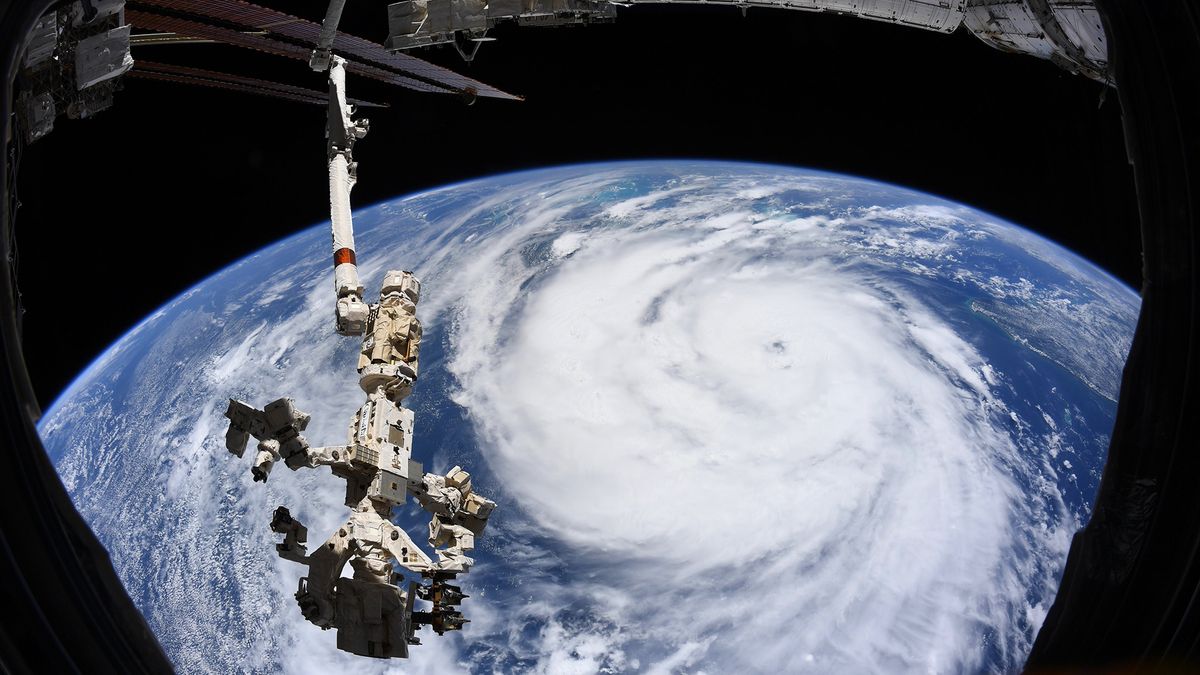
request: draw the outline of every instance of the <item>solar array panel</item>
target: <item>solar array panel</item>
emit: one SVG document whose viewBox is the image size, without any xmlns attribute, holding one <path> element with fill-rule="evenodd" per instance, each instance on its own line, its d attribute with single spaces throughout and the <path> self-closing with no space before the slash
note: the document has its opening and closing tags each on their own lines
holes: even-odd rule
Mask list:
<svg viewBox="0 0 1200 675">
<path fill-rule="evenodd" d="M 266 96 L 303 103 L 316 104 L 322 104 L 322 101 L 305 96 L 278 91 L 269 91 L 258 87 L 204 77 L 198 77 L 148 70 L 139 70 L 135 69 L 128 72 L 128 76 L 137 78 L 173 82 L 190 85 L 223 89 Z"/>
<path fill-rule="evenodd" d="M 183 18 L 158 14 L 131 8 L 126 8 L 126 20 L 137 27 L 212 40 L 307 62 L 312 49 L 277 40 L 266 36 L 246 33 L 242 31 Z M 347 71 L 417 91 L 433 93 L 459 93 L 454 90 L 364 64 L 347 62 Z"/>
<path fill-rule="evenodd" d="M 210 19 L 227 25 L 208 26 L 215 31 L 223 31 L 224 38 L 210 38 L 277 54 L 284 48 L 289 48 L 286 56 L 297 58 L 294 50 L 299 50 L 306 61 L 321 31 L 320 24 L 240 0 L 136 0 L 129 5 L 135 17 L 156 16 L 166 19 L 189 21 L 179 15 Z M 339 31 L 334 42 L 334 51 L 348 60 L 347 68 L 350 72 L 378 79 L 384 73 L 424 83 L 428 88 L 417 90 L 474 94 L 478 96 L 514 100 L 520 98 L 450 70 L 403 53 L 391 54 L 381 45 Z M 252 40 L 232 41 L 230 33 L 246 37 L 256 37 L 272 46 L 269 50 L 261 44 L 251 45 Z M 272 36 L 244 36 L 243 30 L 266 31 Z M 164 10 L 176 15 L 169 16 L 153 13 L 153 9 Z M 397 81 L 392 83 L 412 89 L 418 89 L 411 84 Z M 128 18 L 133 25 L 144 26 L 134 18 Z M 145 27 L 160 30 L 169 30 L 147 25 Z M 190 21 L 197 25 L 208 25 L 199 21 Z M 139 6 L 151 11 L 136 11 Z M 195 34 L 182 31 L 170 31 L 191 35 Z"/>
<path fill-rule="evenodd" d="M 172 81 L 257 94 L 299 102 L 315 104 L 324 106 L 328 104 L 328 96 L 326 92 L 250 77 L 176 65 L 137 60 L 132 75 L 143 78 Z M 385 105 L 353 98 L 348 98 L 347 102 L 360 107 L 387 107 Z"/>
</svg>

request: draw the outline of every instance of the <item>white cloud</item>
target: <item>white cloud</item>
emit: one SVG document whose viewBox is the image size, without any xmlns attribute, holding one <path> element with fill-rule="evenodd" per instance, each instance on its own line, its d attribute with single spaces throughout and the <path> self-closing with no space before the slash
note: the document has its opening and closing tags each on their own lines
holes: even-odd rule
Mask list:
<svg viewBox="0 0 1200 675">
<path fill-rule="evenodd" d="M 615 623 L 632 628 L 607 640 L 557 627 L 544 658 L 562 668 L 562 645 L 592 667 L 598 662 L 580 655 L 609 653 L 638 638 L 663 640 L 662 665 L 685 667 L 692 658 L 768 671 L 793 668 L 946 671 L 980 666 L 985 656 L 977 635 L 982 625 L 1001 626 L 1002 642 L 1023 639 L 1010 625 L 1011 604 L 1023 602 L 1024 586 L 1007 562 L 1020 493 L 997 458 L 1015 455 L 1013 443 L 994 424 L 989 366 L 928 309 L 858 267 L 830 264 L 820 231 L 778 227 L 767 258 L 753 220 L 720 197 L 690 195 L 675 208 L 660 203 L 677 189 L 629 200 L 606 212 L 617 220 L 555 265 L 532 264 L 506 242 L 524 240 L 535 226 L 518 223 L 492 246 L 463 256 L 488 261 L 441 281 L 461 289 L 452 369 L 463 383 L 458 398 L 487 436 L 486 457 L 529 516 L 548 532 L 612 566 L 595 579 L 632 600 Z M 909 209 L 907 215 L 953 219 L 938 209 Z M 787 644 L 760 636 L 776 634 L 782 626 L 794 627 Z M 524 216 L 541 231 L 547 221 L 535 210 Z"/>
<path fill-rule="evenodd" d="M 545 173 L 498 188 L 487 183 L 384 206 L 380 222 L 360 229 L 361 275 L 370 288 L 388 267 L 416 265 L 426 290 L 419 309 L 430 339 L 448 330 L 454 340 L 448 362 L 426 365 L 428 374 L 448 367 L 460 381 L 455 397 L 470 410 L 502 509 L 480 544 L 498 558 L 466 577 L 472 622 L 461 636 L 427 637 L 408 662 L 372 662 L 336 652 L 333 635 L 305 623 L 291 599 L 303 567 L 274 558 L 267 518 L 282 503 L 308 524 L 313 546 L 346 519 L 341 481 L 321 472 L 276 471 L 264 490 L 222 447 L 224 396 L 261 404 L 288 394 L 313 417 L 307 436 L 317 444 L 337 443 L 361 397 L 353 373 L 355 342 L 333 336 L 326 231 L 316 231 L 286 249 L 292 287 L 283 294 L 268 251 L 230 273 L 264 271 L 223 306 L 202 309 L 204 292 L 162 312 L 99 361 L 42 429 L 67 450 L 60 468 L 141 606 L 183 670 L 282 670 L 286 672 L 437 672 L 519 668 L 535 672 L 958 672 L 982 664 L 984 630 L 1006 664 L 1018 664 L 1048 605 L 1054 574 L 1075 523 L 1063 508 L 1053 464 L 1019 455 L 1012 435 L 1038 433 L 997 398 L 1009 382 L 916 291 L 895 281 L 898 268 L 925 279 L 957 272 L 960 284 L 1017 294 L 1020 279 L 995 281 L 949 260 L 976 239 L 971 212 L 939 205 L 835 211 L 828 199 L 848 188 L 837 178 L 687 176 L 640 186 L 618 168 L 592 167 L 561 180 Z M 132 372 L 123 411 L 110 410 L 116 386 L 99 374 L 117 360 Z M 766 208 L 769 197 L 793 190 L 812 192 L 813 202 Z M 573 214 L 585 203 L 594 208 L 592 227 L 582 234 Z M 1012 475 L 1022 467 L 1039 476 L 1021 490 Z M 1112 325 L 1110 316 L 1093 312 L 1096 330 Z M 1036 437 L 1056 454 L 1065 442 Z M 196 596 L 211 587 L 233 599 Z"/>
</svg>

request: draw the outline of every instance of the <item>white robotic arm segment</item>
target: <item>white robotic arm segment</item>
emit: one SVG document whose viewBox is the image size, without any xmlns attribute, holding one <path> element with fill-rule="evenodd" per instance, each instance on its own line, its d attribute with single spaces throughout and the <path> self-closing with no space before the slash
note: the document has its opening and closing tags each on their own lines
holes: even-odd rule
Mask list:
<svg viewBox="0 0 1200 675">
<path fill-rule="evenodd" d="M 383 546 L 390 556 L 396 560 L 398 564 L 412 572 L 423 573 L 434 570 L 436 566 L 428 555 L 418 547 L 404 530 L 388 523 L 384 526 L 382 542 Z"/>
<path fill-rule="evenodd" d="M 254 482 L 265 482 L 275 462 L 279 460 L 281 456 L 279 451 L 280 445 L 278 441 L 274 439 L 269 438 L 258 443 L 258 452 L 252 466 L 252 474 Z"/>
<path fill-rule="evenodd" d="M 258 449 L 252 468 L 252 473 L 255 481 L 265 482 L 275 463 L 281 459 L 293 470 L 309 465 L 308 455 L 309 449 L 308 442 L 301 433 L 306 427 L 311 417 L 296 408 L 293 401 L 288 398 L 281 398 L 268 404 L 261 411 L 231 398 L 225 416 L 231 421 L 226 436 L 226 448 L 239 458 L 243 456 L 248 440 L 251 436 L 259 440 Z"/>
<path fill-rule="evenodd" d="M 437 570 L 454 574 L 467 572 L 475 561 L 465 554 L 474 548 L 474 535 L 470 530 L 444 517 L 434 516 L 429 523 L 429 534 L 428 541 L 435 550 L 439 559 L 437 566 Z"/>
<path fill-rule="evenodd" d="M 349 459 L 352 455 L 353 446 L 345 445 L 309 448 L 307 452 L 307 466 L 313 468 L 320 466 L 328 466 L 349 469 L 353 466 Z"/>
<path fill-rule="evenodd" d="M 412 491 L 412 495 L 424 509 L 438 516 L 450 519 L 453 523 L 465 526 L 477 535 L 481 534 L 486 524 L 487 519 L 496 506 L 495 502 L 472 490 L 470 473 L 455 465 L 445 476 L 429 473 L 423 474 L 421 491 Z"/>
<path fill-rule="evenodd" d="M 421 487 L 411 492 L 422 508 L 436 515 L 450 517 L 457 511 L 461 503 L 462 497 L 461 492 L 456 488 L 447 486 L 445 476 L 429 473 L 425 473 L 422 477 Z"/>
<path fill-rule="evenodd" d="M 343 335 L 360 335 L 365 331 L 370 310 L 362 300 L 364 289 L 358 278 L 350 202 L 350 193 L 356 181 L 356 166 L 352 157 L 352 144 L 366 135 L 370 123 L 366 119 L 352 120 L 353 107 L 346 103 L 345 78 L 345 60 L 332 55 L 329 70 L 330 92 L 327 119 L 327 154 L 335 276 L 336 306 L 336 331 Z"/>
<path fill-rule="evenodd" d="M 457 465 L 444 476 L 430 473 L 424 474 L 419 487 L 409 491 L 422 507 L 434 515 L 429 524 L 429 542 L 438 555 L 437 570 L 454 574 L 467 571 L 474 562 L 466 553 L 474 548 L 474 539 L 481 534 L 486 526 L 487 520 L 496 505 L 493 501 L 473 491 L 470 474 Z"/>
</svg>

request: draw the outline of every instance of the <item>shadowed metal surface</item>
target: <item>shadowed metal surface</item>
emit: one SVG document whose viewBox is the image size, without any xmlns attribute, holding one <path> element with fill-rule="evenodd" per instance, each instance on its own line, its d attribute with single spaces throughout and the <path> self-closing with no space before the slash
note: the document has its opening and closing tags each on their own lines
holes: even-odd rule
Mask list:
<svg viewBox="0 0 1200 675">
<path fill-rule="evenodd" d="M 307 62 L 311 50 L 306 47 L 279 41 L 265 36 L 180 18 L 129 9 L 125 12 L 127 20 L 137 27 L 204 38 L 271 54 Z M 422 81 L 365 64 L 355 63 L 347 67 L 352 73 L 416 91 L 431 93 L 459 93 L 448 87 Z"/>
<path fill-rule="evenodd" d="M 1200 193 L 1195 182 L 1200 166 L 1200 9 L 1188 2 L 1129 3 L 1108 0 L 1098 3 L 1106 18 L 1129 158 L 1133 165 L 1140 212 L 1144 261 L 1141 317 L 1124 373 L 1118 412 L 1093 517 L 1073 541 L 1057 598 L 1043 625 L 1026 666 L 1032 671 L 1082 664 L 1129 666 L 1152 671 L 1191 672 L 1200 658 L 1200 494 L 1195 487 L 1200 468 L 1195 426 L 1200 417 L 1200 290 Z"/>
<path fill-rule="evenodd" d="M 127 11 L 127 16 L 134 25 L 183 34 L 196 34 L 195 30 L 207 30 L 208 34 L 198 36 L 296 58 L 307 60 L 312 47 L 319 40 L 321 25 L 291 15 L 237 0 L 141 0 Z M 390 54 L 382 46 L 338 31 L 334 51 L 347 56 L 349 72 L 382 80 L 380 73 L 391 69 L 403 73 L 404 81 L 398 80 L 392 83 L 422 91 L 472 92 L 482 97 L 518 100 L 518 97 L 442 67 L 405 54 Z M 269 32 L 272 37 L 254 35 L 216 25 L 210 26 L 180 15 L 212 19 L 229 25 Z M 165 22 L 186 21 L 192 28 L 180 30 L 162 27 Z M 178 14 L 173 16 L 155 14 L 156 9 Z M 418 89 L 417 82 L 438 88 L 434 89 Z"/>
<path fill-rule="evenodd" d="M 328 105 L 328 96 L 326 92 L 256 78 L 176 65 L 137 60 L 135 69 L 129 73 L 135 77 L 232 90 L 299 102 L 324 106 Z M 358 107 L 389 107 L 383 104 L 351 98 L 347 102 Z"/>
<path fill-rule="evenodd" d="M 5 272 L 0 275 L 0 336 L 4 349 L 0 380 L 0 443 L 8 466 L 0 475 L 0 602 L 6 613 L 0 636 L 0 670 L 10 673 L 42 672 L 147 673 L 170 672 L 171 666 L 113 570 L 109 557 L 74 507 L 41 444 L 34 423 L 40 413 L 26 373 L 21 343 L 19 294 L 16 288 L 12 229 L 15 202 L 10 181 L 15 174 L 20 142 L 6 125 L 6 152 L 0 155 L 0 165 L 6 178 L 0 203 L 0 255 Z M 8 120 L 12 109 L 11 96 L 25 38 L 37 18 L 52 5 L 48 0 L 0 4 L 0 40 L 6 83 L 0 95 L 0 115 Z"/>
</svg>

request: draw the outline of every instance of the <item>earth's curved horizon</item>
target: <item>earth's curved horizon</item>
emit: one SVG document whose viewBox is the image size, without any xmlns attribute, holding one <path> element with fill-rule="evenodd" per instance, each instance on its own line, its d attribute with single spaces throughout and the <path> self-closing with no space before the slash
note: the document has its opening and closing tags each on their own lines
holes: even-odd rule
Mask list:
<svg viewBox="0 0 1200 675">
<path fill-rule="evenodd" d="M 314 418 L 306 435 L 316 446 L 343 442 L 344 425 L 361 401 L 353 357 L 358 341 L 333 334 L 327 223 L 308 228 L 227 267 L 163 306 L 98 357 L 51 405 L 40 424 L 44 442 L 76 504 L 112 556 L 115 568 L 177 668 L 193 672 L 402 668 L 406 671 L 679 672 L 877 671 L 1006 672 L 1020 666 L 1053 598 L 1071 534 L 1087 520 L 1107 449 L 1119 380 L 1138 310 L 1137 294 L 1089 262 L 1030 231 L 946 199 L 878 182 L 792 167 L 695 160 L 653 160 L 573 165 L 498 175 L 388 200 L 354 213 L 361 274 L 370 299 L 385 268 L 413 268 L 424 283 L 422 377 L 408 403 L 417 413 L 414 457 L 436 471 L 461 463 L 500 505 L 466 578 L 468 630 L 443 640 L 430 633 L 408 662 L 380 663 L 337 653 L 331 635 L 304 622 L 291 596 L 303 568 L 276 558 L 267 521 L 274 505 L 288 505 L 319 542 L 346 517 L 340 482 L 325 471 L 275 472 L 264 488 L 222 446 L 224 400 L 232 396 L 258 404 L 289 395 Z M 407 506 L 396 514 L 419 542 L 422 520 Z"/>
</svg>

